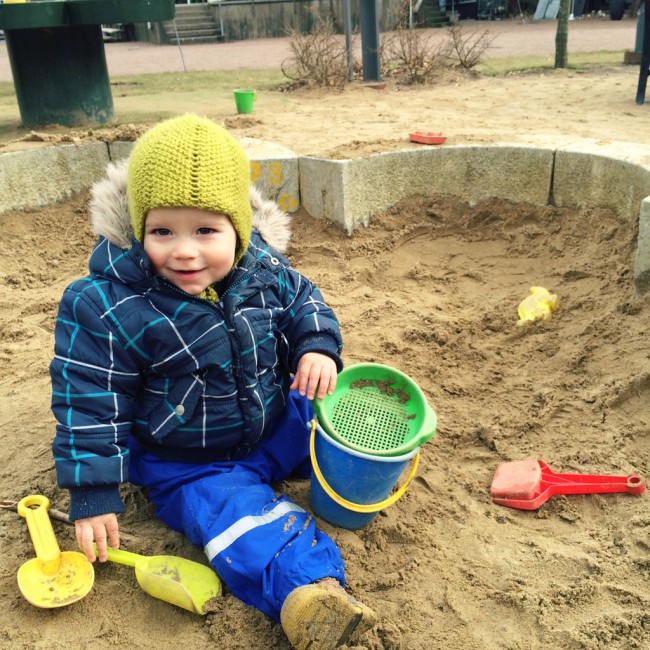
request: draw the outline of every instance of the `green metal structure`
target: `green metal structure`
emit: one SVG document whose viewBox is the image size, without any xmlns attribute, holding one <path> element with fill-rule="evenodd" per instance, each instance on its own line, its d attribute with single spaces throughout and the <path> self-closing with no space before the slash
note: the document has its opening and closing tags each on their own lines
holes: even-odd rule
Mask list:
<svg viewBox="0 0 650 650">
<path fill-rule="evenodd" d="M 175 14 L 175 0 L 33 0 L 29 2 L 0 4 L 0 29 L 4 30 L 22 124 L 28 128 L 53 124 L 68 126 L 81 126 L 106 123 L 113 118 L 113 103 L 101 29 L 101 24 L 151 22 L 173 19 Z"/>
</svg>

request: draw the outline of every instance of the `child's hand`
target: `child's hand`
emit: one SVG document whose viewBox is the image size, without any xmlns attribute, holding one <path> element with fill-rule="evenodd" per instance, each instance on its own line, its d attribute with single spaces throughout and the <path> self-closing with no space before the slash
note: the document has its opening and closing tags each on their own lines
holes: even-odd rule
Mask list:
<svg viewBox="0 0 650 650">
<path fill-rule="evenodd" d="M 333 359 L 326 355 L 314 352 L 310 352 L 303 355 L 299 360 L 295 376 L 290 388 L 292 390 L 298 389 L 299 393 L 303 396 L 307 395 L 309 400 L 313 400 L 316 394 L 316 390 L 318 387 L 318 397 L 322 399 L 327 394 L 331 395 L 334 391 L 336 385 L 337 375 L 337 369 L 336 364 Z"/>
<path fill-rule="evenodd" d="M 80 548 L 90 562 L 94 562 L 96 558 L 95 552 L 93 546 L 93 540 L 96 544 L 100 563 L 107 561 L 107 539 L 112 548 L 119 549 L 119 532 L 116 514 L 112 513 L 108 513 L 88 518 L 75 520 L 75 531 L 78 544 Z"/>
</svg>

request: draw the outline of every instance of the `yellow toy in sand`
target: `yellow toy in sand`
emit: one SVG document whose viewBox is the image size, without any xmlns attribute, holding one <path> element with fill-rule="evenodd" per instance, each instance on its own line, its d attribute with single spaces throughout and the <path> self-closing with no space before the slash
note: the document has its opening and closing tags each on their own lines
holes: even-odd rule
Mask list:
<svg viewBox="0 0 650 650">
<path fill-rule="evenodd" d="M 539 319 L 546 320 L 550 320 L 552 316 L 552 312 L 556 310 L 559 303 L 557 295 L 549 292 L 546 288 L 537 286 L 530 287 L 530 295 L 520 302 L 518 309 L 519 320 L 517 324 L 520 325 L 528 321 L 533 321 Z"/>
</svg>

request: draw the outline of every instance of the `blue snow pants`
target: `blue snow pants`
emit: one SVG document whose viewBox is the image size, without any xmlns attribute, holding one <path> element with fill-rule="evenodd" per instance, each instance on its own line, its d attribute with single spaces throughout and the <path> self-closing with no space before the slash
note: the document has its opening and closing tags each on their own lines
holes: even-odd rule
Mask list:
<svg viewBox="0 0 650 650">
<path fill-rule="evenodd" d="M 295 475 L 309 477 L 311 466 L 309 455 L 309 422 L 313 416 L 311 403 L 293 390 L 289 395 L 286 410 L 270 434 L 256 450 L 243 460 L 202 464 L 190 464 L 165 461 L 146 451 L 132 438 L 129 443 L 131 456 L 129 481 L 148 489 L 149 497 L 155 505 L 157 516 L 173 529 L 182 533 L 193 543 L 203 548 L 213 568 L 234 595 L 278 621 L 283 601 L 293 589 L 325 577 L 334 577 L 344 586 L 344 564 L 338 548 L 328 536 L 317 529 L 312 516 L 285 496 L 276 494 L 269 484 Z"/>
</svg>

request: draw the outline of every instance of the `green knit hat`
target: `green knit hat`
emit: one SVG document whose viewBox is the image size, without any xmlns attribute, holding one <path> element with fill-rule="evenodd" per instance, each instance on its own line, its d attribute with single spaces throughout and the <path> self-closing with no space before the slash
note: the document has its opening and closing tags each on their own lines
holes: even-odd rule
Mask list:
<svg viewBox="0 0 650 650">
<path fill-rule="evenodd" d="M 127 193 L 130 216 L 135 238 L 143 242 L 146 215 L 150 209 L 162 207 L 193 207 L 226 214 L 230 219 L 238 235 L 238 246 L 235 261 L 239 260 L 248 246 L 252 227 L 252 211 L 249 198 L 250 176 L 249 162 L 240 144 L 224 128 L 209 120 L 193 114 L 189 114 L 159 123 L 139 138 L 131 153 L 128 164 Z"/>
</svg>

